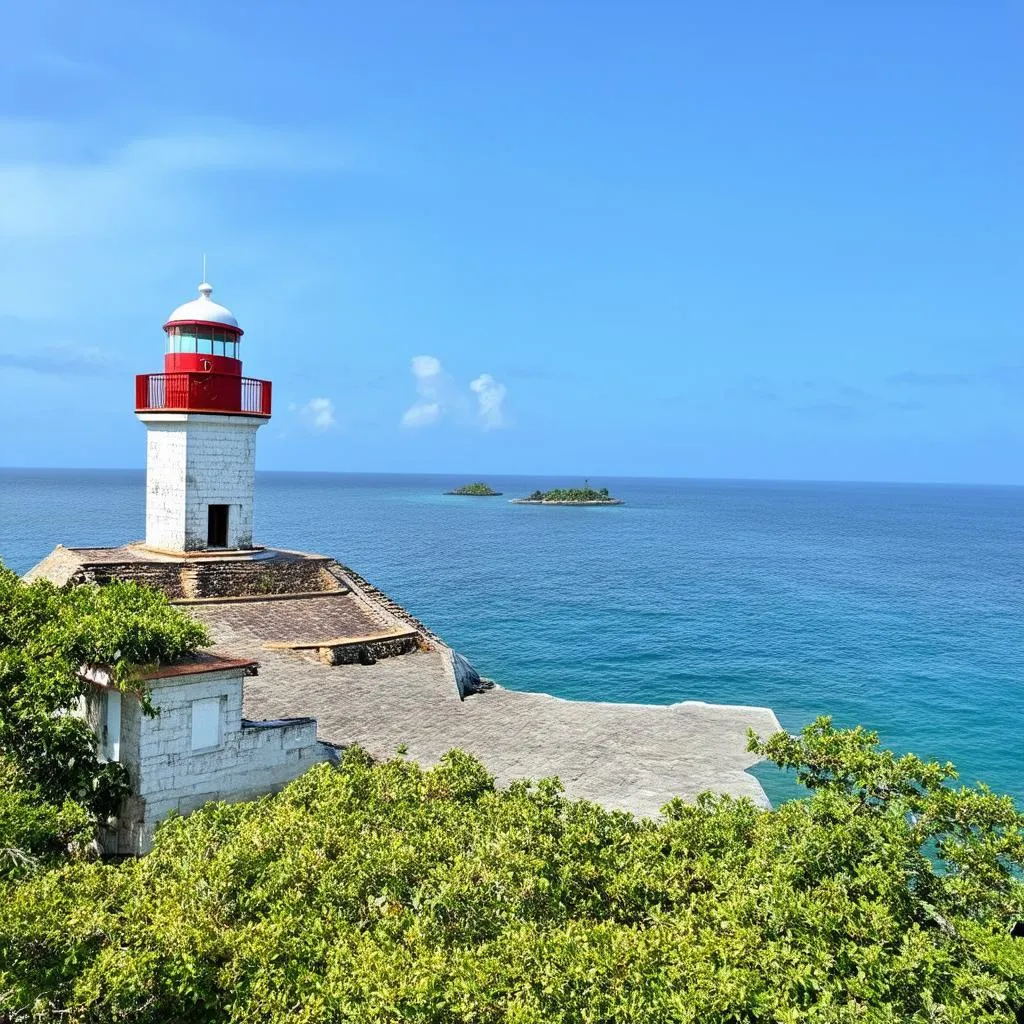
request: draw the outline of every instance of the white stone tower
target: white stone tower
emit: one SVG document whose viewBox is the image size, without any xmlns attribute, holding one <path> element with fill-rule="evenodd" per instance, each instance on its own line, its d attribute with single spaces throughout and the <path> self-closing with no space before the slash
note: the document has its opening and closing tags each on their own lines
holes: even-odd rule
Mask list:
<svg viewBox="0 0 1024 1024">
<path fill-rule="evenodd" d="M 136 415 L 147 427 L 146 547 L 174 553 L 247 549 L 252 547 L 256 432 L 271 416 L 271 382 L 243 377 L 239 349 L 243 332 L 232 312 L 210 299 L 212 287 L 204 281 L 199 287 L 199 297 L 176 308 L 165 323 L 166 345 L 164 372 L 136 377 Z"/>
</svg>

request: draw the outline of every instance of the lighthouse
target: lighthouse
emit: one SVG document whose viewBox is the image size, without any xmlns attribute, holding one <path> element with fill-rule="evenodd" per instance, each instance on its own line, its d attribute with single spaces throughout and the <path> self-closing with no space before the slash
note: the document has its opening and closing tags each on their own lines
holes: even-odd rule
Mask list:
<svg viewBox="0 0 1024 1024">
<path fill-rule="evenodd" d="M 256 432 L 271 416 L 271 382 L 242 376 L 241 345 L 243 332 L 230 310 L 211 299 L 212 288 L 205 280 L 198 287 L 198 297 L 174 309 L 163 326 L 166 338 L 163 372 L 137 375 L 135 414 L 147 427 L 146 547 L 160 551 L 193 553 L 252 549 Z"/>
</svg>

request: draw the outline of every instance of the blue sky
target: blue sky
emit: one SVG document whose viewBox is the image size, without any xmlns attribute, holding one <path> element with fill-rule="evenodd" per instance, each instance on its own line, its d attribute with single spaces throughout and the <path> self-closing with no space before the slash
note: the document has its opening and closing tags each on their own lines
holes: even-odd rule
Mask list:
<svg viewBox="0 0 1024 1024">
<path fill-rule="evenodd" d="M 245 330 L 245 372 L 275 381 L 275 418 L 260 432 L 259 467 L 359 471 L 604 474 L 1024 483 L 1024 310 L 1021 7 L 1007 2 L 730 3 L 626 2 L 230 3 L 11 5 L 0 40 L 0 466 L 142 466 L 145 434 L 131 414 L 132 374 L 161 368 L 163 318 L 195 292 L 205 251 L 215 298 L 233 308 Z"/>
</svg>

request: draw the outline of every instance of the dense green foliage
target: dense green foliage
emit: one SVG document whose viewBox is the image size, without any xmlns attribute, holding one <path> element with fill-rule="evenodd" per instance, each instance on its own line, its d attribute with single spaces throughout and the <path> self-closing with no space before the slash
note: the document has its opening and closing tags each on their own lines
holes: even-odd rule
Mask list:
<svg viewBox="0 0 1024 1024">
<path fill-rule="evenodd" d="M 483 764 L 456 750 L 430 771 L 399 758 L 379 765 L 352 748 L 340 769 L 320 764 L 276 796 L 233 806 L 215 804 L 162 825 L 150 856 L 116 865 L 76 857 L 124 793 L 119 767 L 99 763 L 91 730 L 71 712 L 84 690 L 76 670 L 84 663 L 109 665 L 122 688 L 137 688 L 138 665 L 175 659 L 207 641 L 202 628 L 155 593 L 130 585 L 60 590 L 42 582 L 27 587 L 0 566 L 0 1021 L 249 1022 L 398 1021 L 530 1024 L 565 1022 L 844 1024 L 1006 1024 L 1024 1019 L 1024 941 L 1011 930 L 1024 916 L 1024 820 L 1011 801 L 982 787 L 956 787 L 954 768 L 880 750 L 873 733 L 836 730 L 823 718 L 796 737 L 751 738 L 751 750 L 794 772 L 812 795 L 766 812 L 743 800 L 705 796 L 693 804 L 671 801 L 659 822 L 564 799 L 555 780 L 496 789 Z"/>
<path fill-rule="evenodd" d="M 452 495 L 475 496 L 499 496 L 501 492 L 494 491 L 488 484 L 481 482 L 469 483 L 446 493 Z"/>
<path fill-rule="evenodd" d="M 0 994 L 17 1020 L 238 1022 L 621 1022 L 715 1024 L 730 1022 L 833 1022 L 994 1024 L 1024 1012 L 1024 944 L 1009 929 L 1022 912 L 1021 884 L 1012 877 L 1024 854 L 1020 817 L 1009 799 L 948 785 L 952 768 L 879 752 L 870 733 L 837 731 L 823 718 L 796 740 L 780 735 L 754 747 L 797 770 L 814 791 L 812 797 L 763 812 L 745 800 L 705 797 L 693 805 L 674 800 L 659 823 L 564 799 L 553 780 L 497 790 L 481 763 L 455 751 L 429 772 L 399 758 L 379 765 L 352 749 L 340 769 L 320 764 L 275 797 L 233 806 L 217 805 L 164 823 L 150 856 L 118 866 L 79 862 L 23 880 L 0 892 Z"/>
<path fill-rule="evenodd" d="M 602 488 L 598 491 L 588 486 L 581 488 L 561 489 L 557 488 L 544 492 L 535 489 L 526 500 L 540 502 L 569 502 L 582 503 L 586 502 L 609 503 L 617 502 L 618 499 L 611 497 L 607 488 Z"/>
<path fill-rule="evenodd" d="M 59 589 L 43 580 L 27 586 L 0 563 L 0 877 L 25 870 L 37 859 L 84 847 L 94 834 L 96 825 L 116 812 L 126 790 L 122 766 L 99 761 L 94 734 L 85 722 L 72 714 L 86 688 L 77 673 L 83 664 L 110 666 L 120 686 L 134 689 L 132 674 L 138 666 L 170 661 L 209 641 L 202 626 L 170 606 L 162 594 L 131 584 Z"/>
</svg>

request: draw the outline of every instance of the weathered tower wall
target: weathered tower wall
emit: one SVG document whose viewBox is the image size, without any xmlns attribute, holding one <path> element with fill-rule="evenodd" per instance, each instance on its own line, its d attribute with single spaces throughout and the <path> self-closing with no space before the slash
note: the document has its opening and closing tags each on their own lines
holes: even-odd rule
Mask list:
<svg viewBox="0 0 1024 1024">
<path fill-rule="evenodd" d="M 252 546 L 256 431 L 266 420 L 257 417 L 184 413 L 138 413 L 147 428 L 146 543 L 148 547 L 171 551 L 205 550 L 208 546 L 209 505 L 228 505 L 227 548 L 247 548 Z"/>
</svg>

